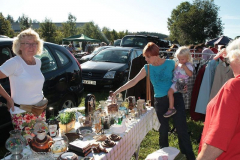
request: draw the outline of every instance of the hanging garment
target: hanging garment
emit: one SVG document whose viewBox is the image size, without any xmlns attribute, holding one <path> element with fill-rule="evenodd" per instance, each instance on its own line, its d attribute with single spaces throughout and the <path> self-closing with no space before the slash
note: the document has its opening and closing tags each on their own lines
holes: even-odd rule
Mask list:
<svg viewBox="0 0 240 160">
<path fill-rule="evenodd" d="M 200 68 L 196 77 L 196 78 L 192 91 L 191 101 L 190 108 L 190 115 L 192 120 L 197 121 L 202 120 L 203 122 L 205 118 L 205 114 L 197 113 L 195 112 L 196 104 L 198 98 L 199 92 L 203 77 L 205 70 L 206 64 L 205 64 L 201 66 L 200 67 Z"/>
<path fill-rule="evenodd" d="M 188 89 L 187 93 L 183 93 L 183 96 L 185 105 L 185 109 L 190 109 L 191 99 L 193 86 L 196 78 L 196 72 L 194 68 L 193 69 L 193 74 L 192 76 L 188 78 L 187 85 L 187 91 Z"/>
<path fill-rule="evenodd" d="M 215 97 L 215 96 L 223 85 L 225 84 L 225 82 L 229 80 L 229 79 L 234 77 L 232 70 L 229 65 L 227 66 L 225 62 L 223 62 L 220 58 L 219 60 L 219 65 L 217 67 L 215 72 L 213 84 L 211 90 L 209 101 L 213 98 Z"/>
<path fill-rule="evenodd" d="M 212 86 L 213 80 L 215 73 L 215 72 L 218 62 L 214 60 L 211 60 L 208 64 L 205 71 L 201 85 L 197 102 L 195 112 L 202 113 L 202 114 L 206 114 L 206 107 L 209 101 L 210 94 Z"/>
<path fill-rule="evenodd" d="M 131 96 L 135 96 L 135 97 L 137 100 L 139 96 L 142 99 L 146 99 L 146 78 L 143 78 L 142 80 L 137 83 L 134 87 L 128 89 L 127 92 L 127 97 Z M 144 65 L 148 63 L 146 62 L 144 57 L 143 57 L 141 53 L 141 55 L 133 59 L 131 67 L 130 75 L 129 79 L 133 79 L 139 72 L 144 66 Z M 154 91 L 151 83 L 151 99 L 152 105 L 154 102 Z"/>
</svg>

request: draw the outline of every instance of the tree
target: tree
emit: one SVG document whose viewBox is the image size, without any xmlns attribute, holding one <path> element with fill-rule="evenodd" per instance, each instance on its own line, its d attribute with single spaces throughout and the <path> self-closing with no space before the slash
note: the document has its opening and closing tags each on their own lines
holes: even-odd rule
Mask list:
<svg viewBox="0 0 240 160">
<path fill-rule="evenodd" d="M 70 13 L 69 12 L 67 24 L 69 25 L 69 31 L 70 35 L 75 35 L 76 33 L 76 17 L 74 16 Z"/>
<path fill-rule="evenodd" d="M 121 39 L 126 35 L 126 32 L 122 31 L 121 31 L 119 32 L 118 33 L 118 38 Z"/>
<path fill-rule="evenodd" d="M 57 28 L 56 32 L 55 36 L 56 34 L 55 39 L 55 43 L 60 44 L 62 43 L 62 39 L 65 38 L 63 32 L 62 33 L 60 29 L 58 29 Z"/>
<path fill-rule="evenodd" d="M 194 0 L 192 5 L 188 2 L 182 2 L 179 6 L 178 4 L 177 8 L 172 11 L 171 16 L 168 20 L 168 30 L 170 31 L 170 35 L 169 37 L 171 41 L 176 41 L 180 44 L 183 45 L 201 43 L 205 42 L 205 40 L 215 38 L 223 34 L 223 25 L 221 20 L 218 15 L 219 6 L 218 8 L 218 6 L 214 4 L 214 0 Z"/>
<path fill-rule="evenodd" d="M 101 41 L 107 42 L 109 41 L 104 34 L 103 34 L 98 26 L 99 25 L 95 25 L 94 22 L 88 22 L 90 23 L 86 23 L 81 27 L 80 32 L 80 34 L 84 34 L 89 37 L 95 39 L 97 39 Z"/>
<path fill-rule="evenodd" d="M 0 11 L 0 27 L 1 25 L 0 30 L 0 35 L 5 35 L 9 37 L 13 37 L 14 35 L 14 31 L 12 30 L 10 21 L 5 18 Z"/>
<path fill-rule="evenodd" d="M 119 38 L 118 35 L 118 34 L 113 28 L 111 35 L 111 40 L 112 42 L 117 39 Z"/>
<path fill-rule="evenodd" d="M 9 21 L 11 22 L 9 23 L 14 23 L 14 20 L 12 16 L 10 15 L 8 15 L 6 19 Z"/>
<path fill-rule="evenodd" d="M 38 20 L 34 19 L 33 18 L 32 23 L 40 23 Z"/>
<path fill-rule="evenodd" d="M 111 32 L 109 28 L 105 27 L 103 27 L 102 31 L 103 35 L 107 38 L 105 39 L 108 39 L 108 41 L 112 41 L 111 36 Z"/>
<path fill-rule="evenodd" d="M 63 32 L 64 37 L 67 37 L 72 36 L 77 34 L 76 19 L 75 15 L 74 17 L 70 12 L 68 16 L 68 21 L 66 23 L 62 23 L 61 31 Z"/>
<path fill-rule="evenodd" d="M 52 42 L 55 43 L 55 39 L 56 33 L 57 28 L 55 24 L 53 24 L 51 20 L 46 18 L 45 17 L 45 21 L 42 23 L 40 23 L 40 34 L 43 39 L 48 42 Z"/>
<path fill-rule="evenodd" d="M 23 14 L 21 18 L 20 16 L 18 20 L 20 24 L 20 29 L 23 30 L 27 29 L 31 27 L 32 21 L 29 17 Z"/>
</svg>

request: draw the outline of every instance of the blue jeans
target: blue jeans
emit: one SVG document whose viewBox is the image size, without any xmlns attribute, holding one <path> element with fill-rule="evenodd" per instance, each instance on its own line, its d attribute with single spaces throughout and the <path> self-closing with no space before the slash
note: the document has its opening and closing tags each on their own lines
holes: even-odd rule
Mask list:
<svg viewBox="0 0 240 160">
<path fill-rule="evenodd" d="M 173 119 L 174 126 L 176 127 L 176 131 L 178 135 L 179 146 L 181 151 L 181 153 L 185 154 L 188 160 L 195 160 L 195 156 L 192 149 L 192 146 L 189 135 L 187 131 L 186 115 L 185 111 L 185 107 L 182 95 L 181 93 L 174 93 L 174 106 L 177 111 L 172 117 Z M 159 129 L 159 142 L 160 148 L 167 147 L 169 146 L 168 140 L 169 122 L 169 118 L 167 118 L 163 117 L 163 114 L 167 112 L 169 105 L 169 100 L 167 96 L 163 96 L 165 97 L 155 98 L 154 105 L 157 115 L 159 121 L 161 125 Z"/>
</svg>

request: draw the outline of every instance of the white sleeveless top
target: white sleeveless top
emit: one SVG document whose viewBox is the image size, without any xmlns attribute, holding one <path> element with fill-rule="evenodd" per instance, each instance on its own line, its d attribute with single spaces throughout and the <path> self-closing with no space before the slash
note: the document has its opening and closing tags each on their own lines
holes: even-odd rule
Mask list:
<svg viewBox="0 0 240 160">
<path fill-rule="evenodd" d="M 10 80 L 11 96 L 15 104 L 24 104 L 31 105 L 35 104 L 41 100 L 42 100 L 43 96 L 43 90 L 42 92 L 43 84 L 45 79 L 40 69 L 41 67 L 41 63 L 40 59 L 34 57 L 37 64 L 33 65 L 28 65 L 20 56 L 16 56 L 8 60 L 3 64 L 0 67 L 0 71 L 7 76 Z"/>
</svg>

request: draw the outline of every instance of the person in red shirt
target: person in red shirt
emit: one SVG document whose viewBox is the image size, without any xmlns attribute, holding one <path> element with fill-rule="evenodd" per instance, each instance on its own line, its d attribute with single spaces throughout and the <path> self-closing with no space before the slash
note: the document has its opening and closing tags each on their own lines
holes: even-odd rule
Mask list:
<svg viewBox="0 0 240 160">
<path fill-rule="evenodd" d="M 216 44 L 213 45 L 215 46 L 211 48 L 212 51 L 217 54 L 218 52 L 218 45 Z"/>
<path fill-rule="evenodd" d="M 227 62 L 229 63 L 231 67 L 235 77 L 227 81 L 222 87 L 218 93 L 209 103 L 207 107 L 206 116 L 204 127 L 199 148 L 199 154 L 196 160 L 240 160 L 240 142 L 239 144 L 240 137 L 240 90 L 240 47 L 240 38 L 230 43 L 226 49 L 222 49 L 214 58 L 216 60 L 221 56 L 225 57 Z"/>
</svg>

